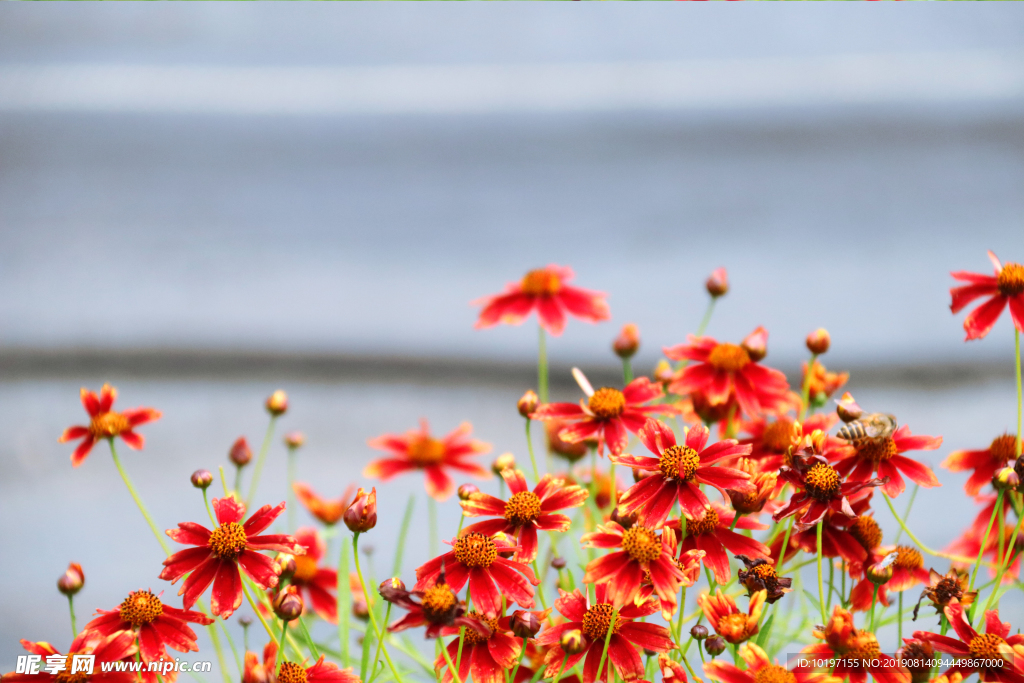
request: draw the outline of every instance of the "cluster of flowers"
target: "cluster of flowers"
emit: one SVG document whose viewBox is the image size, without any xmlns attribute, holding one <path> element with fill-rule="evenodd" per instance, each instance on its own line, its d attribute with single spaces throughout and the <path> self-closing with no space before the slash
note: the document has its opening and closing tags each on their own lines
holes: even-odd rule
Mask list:
<svg viewBox="0 0 1024 683">
<path fill-rule="evenodd" d="M 730 289 L 724 268 L 707 279 L 708 309 L 697 335 L 668 348 L 651 376 L 633 377 L 631 359 L 641 343 L 636 326 L 626 325 L 612 345 L 623 364 L 624 385 L 594 388 L 581 371 L 572 370 L 583 395 L 577 404 L 549 401 L 545 334 L 560 335 L 568 315 L 595 323 L 611 317 L 603 294 L 571 286 L 572 270 L 554 265 L 531 272 L 501 294 L 484 299 L 477 327 L 520 323 L 536 309 L 541 327 L 537 391 L 526 391 L 516 407 L 524 422 L 531 467 L 520 469 L 511 453 L 497 457 L 490 471 L 478 463 L 491 446 L 473 438 L 469 423 L 438 439 L 426 425 L 403 434 L 386 434 L 368 442 L 387 456 L 366 465 L 364 477 L 384 481 L 414 470 L 424 473 L 432 536 L 437 504 L 457 493 L 463 521 L 443 552 L 417 567 L 411 590 L 397 575 L 370 589 L 360 566 L 359 539 L 377 525 L 377 491 L 360 488 L 329 501 L 289 475 L 290 490 L 324 529 L 287 527 L 287 533 L 268 533 L 287 504 L 251 508 L 276 422 L 289 408 L 281 390 L 267 398 L 268 433 L 256 459 L 242 437 L 228 453 L 236 469 L 233 486 L 220 471 L 224 495 L 206 506 L 211 526 L 183 521 L 165 535 L 188 548 L 172 553 L 119 461 L 114 440 L 140 450 L 144 439 L 134 429 L 161 416 L 151 408 L 115 412 L 115 389 L 81 393 L 90 424 L 68 428 L 61 441 L 80 439 L 71 463 L 79 467 L 97 442 L 107 441 L 116 467 L 168 556 L 158 578 L 180 584 L 180 609 L 148 589 L 132 591 L 114 610 L 101 610 L 78 632 L 73 597 L 85 585 L 82 568 L 73 563 L 57 585 L 69 600 L 74 638 L 66 656 L 48 643 L 22 641 L 27 650 L 51 659 L 92 653 L 98 662 L 170 660 L 168 650 L 198 651 L 193 625 L 206 626 L 225 679 L 233 678 L 222 650 L 218 619 L 228 620 L 247 599 L 253 613 L 240 616 L 246 638 L 244 661 L 236 661 L 242 683 L 298 683 L 423 680 L 489 683 L 700 680 L 701 676 L 724 683 L 862 683 L 869 674 L 879 683 L 955 683 L 976 672 L 982 682 L 1024 683 L 1024 638 L 998 619 L 999 595 L 1018 577 L 1024 515 L 1024 461 L 1021 457 L 1019 333 L 1024 327 L 1024 266 L 1000 263 L 991 253 L 996 275 L 952 274 L 968 284 L 951 290 L 954 314 L 979 297 L 990 297 L 964 320 L 968 339 L 983 338 L 1008 304 L 1017 337 L 1018 433 L 998 436 L 987 449 L 952 452 L 943 464 L 952 471 L 973 470 L 965 490 L 981 507 L 976 521 L 943 552 L 922 545 L 904 522 L 918 489 L 940 486 L 932 470 L 909 454 L 940 448 L 942 437 L 915 435 L 892 414 L 864 412 L 848 392 L 824 410 L 849 376 L 828 371 L 819 359 L 831 346 L 826 330 L 810 333 L 800 386 L 794 391 L 782 373 L 765 365 L 768 333 L 760 327 L 737 345 L 703 335 L 714 305 Z M 2 681 L 175 680 L 176 673 L 72 672 L 58 664 L 41 673 L 8 673 Z M 903 591 L 922 587 L 912 619 L 926 600 L 939 616 L 939 633 L 919 629 L 903 639 Z M 883 501 L 913 544 L 884 544 L 872 503 Z M 529 431 L 535 422 L 545 423 L 548 472 L 541 475 Z M 801 640 L 806 655 L 828 666 L 773 660 L 770 654 Z M 895 623 L 900 647 L 895 658 L 882 653 L 876 630 Z M 434 661 L 426 660 L 402 632 L 419 628 L 435 645 Z M 261 659 L 247 647 L 253 617 L 268 635 Z M 486 478 L 499 475 L 498 497 L 452 477 Z M 395 549 L 398 575 L 413 505 L 410 500 Z M 804 566 L 816 567 L 817 593 L 799 589 Z M 191 476 L 205 499 L 215 476 L 202 469 Z M 305 439 L 294 432 L 285 437 L 290 466 Z M 934 665 L 936 651 L 957 657 L 955 666 L 940 672 Z M 891 501 L 907 491 L 907 479 L 915 486 L 902 516 Z M 349 652 L 356 631 L 362 633 L 358 675 Z M 926 567 L 924 554 L 949 563 L 945 573 Z M 337 624 L 339 638 L 330 643 L 319 621 Z M 243 474 L 252 463 L 248 495 L 242 495 Z M 631 485 L 621 486 L 617 471 L 631 473 Z M 978 586 L 982 565 L 993 578 Z M 558 590 L 549 605 L 544 588 Z"/>
</svg>

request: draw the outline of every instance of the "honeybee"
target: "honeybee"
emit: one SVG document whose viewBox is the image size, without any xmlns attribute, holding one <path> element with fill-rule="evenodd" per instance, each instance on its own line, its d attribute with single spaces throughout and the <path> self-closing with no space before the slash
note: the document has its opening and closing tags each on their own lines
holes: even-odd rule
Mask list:
<svg viewBox="0 0 1024 683">
<path fill-rule="evenodd" d="M 895 415 L 879 413 L 868 413 L 840 428 L 837 433 L 838 437 L 856 446 L 860 446 L 870 442 L 878 442 L 891 437 L 898 427 Z"/>
</svg>

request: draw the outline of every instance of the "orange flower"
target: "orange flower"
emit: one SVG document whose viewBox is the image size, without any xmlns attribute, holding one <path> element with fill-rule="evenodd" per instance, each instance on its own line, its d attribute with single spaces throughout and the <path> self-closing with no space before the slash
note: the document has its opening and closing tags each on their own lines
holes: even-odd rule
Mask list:
<svg viewBox="0 0 1024 683">
<path fill-rule="evenodd" d="M 306 667 L 301 663 L 284 660 L 278 668 L 276 662 L 277 646 L 272 641 L 264 647 L 263 664 L 259 664 L 256 653 L 246 651 L 242 683 L 249 683 L 324 683 L 361 683 L 359 678 L 350 667 L 343 670 L 333 663 L 325 661 L 323 654 L 312 666 Z"/>
<path fill-rule="evenodd" d="M 864 683 L 869 672 L 878 683 L 912 683 L 909 671 L 901 666 L 892 656 L 881 653 L 877 638 L 873 633 L 855 628 L 852 614 L 837 604 L 828 623 L 824 628 L 818 627 L 813 632 L 814 637 L 825 642 L 809 645 L 803 649 L 802 653 L 813 655 L 815 658 L 830 659 L 838 658 L 838 664 L 832 673 L 839 678 L 849 678 L 850 683 Z"/>
<path fill-rule="evenodd" d="M 441 439 L 432 438 L 427 420 L 422 420 L 420 430 L 411 430 L 405 434 L 386 434 L 368 441 L 370 447 L 390 453 L 388 457 L 371 462 L 363 471 L 364 476 L 387 481 L 399 473 L 419 469 L 424 470 L 426 477 L 426 491 L 434 498 L 440 501 L 447 499 L 455 490 L 455 485 L 445 469 L 451 469 L 469 474 L 478 478 L 489 478 L 489 471 L 466 459 L 491 451 L 491 445 L 469 437 L 473 428 L 467 421 Z"/>
<path fill-rule="evenodd" d="M 986 634 L 978 634 L 968 621 L 961 603 L 953 602 L 945 609 L 945 614 L 960 640 L 947 636 L 916 630 L 912 637 L 931 643 L 935 649 L 956 657 L 956 665 L 946 671 L 946 676 L 957 672 L 966 677 L 977 671 L 981 682 L 996 681 L 1003 683 L 1021 683 L 1024 679 L 1024 635 L 1018 633 L 1010 636 L 1010 624 L 1000 621 L 998 610 L 987 611 L 984 615 Z"/>
<path fill-rule="evenodd" d="M 85 630 L 95 631 L 105 636 L 112 636 L 121 631 L 137 631 L 141 655 L 145 661 L 154 661 L 166 654 L 165 645 L 182 652 L 199 651 L 195 633 L 187 624 L 211 625 L 214 621 L 200 612 L 177 609 L 161 602 L 160 597 L 147 590 L 132 591 L 116 610 L 97 610 L 98 616 L 85 625 Z"/>
<path fill-rule="evenodd" d="M 452 663 L 458 660 L 460 646 L 462 651 L 459 675 L 460 680 L 469 681 L 470 677 L 474 683 L 506 683 L 505 672 L 513 670 L 519 660 L 523 641 L 511 632 L 511 617 L 499 614 L 485 615 L 470 611 L 466 617 L 486 624 L 488 636 L 467 627 L 461 647 L 459 638 L 455 638 L 445 645 Z M 460 636 L 461 627 L 453 625 L 441 628 L 441 636 Z M 441 672 L 447 665 L 444 655 L 437 655 L 434 666 L 435 672 Z M 517 683 L 531 679 L 529 675 L 521 666 L 516 678 Z M 449 683 L 454 677 L 450 670 L 445 670 L 441 683 Z M 549 610 L 533 613 L 541 619 L 545 619 Z"/>
<path fill-rule="evenodd" d="M 841 683 L 842 679 L 824 673 L 798 669 L 789 670 L 777 662 L 773 664 L 763 649 L 754 643 L 747 642 L 740 646 L 739 655 L 746 665 L 746 670 L 742 670 L 735 665 L 722 660 L 714 660 L 704 664 L 704 671 L 710 679 L 724 683 Z"/>
<path fill-rule="evenodd" d="M 904 424 L 891 436 L 881 440 L 868 440 L 862 443 L 852 442 L 854 453 L 835 462 L 835 470 L 852 481 L 867 481 L 876 471 L 880 478 L 887 479 L 882 488 L 888 496 L 894 498 L 904 491 L 906 487 L 901 472 L 913 481 L 923 487 L 928 488 L 941 486 L 932 470 L 927 466 L 902 454 L 914 450 L 935 450 L 942 444 L 942 437 L 912 435 L 908 426 Z"/>
<path fill-rule="evenodd" d="M 41 666 L 37 674 L 8 672 L 2 676 L 3 683 L 65 683 L 71 681 L 78 683 L 93 681 L 97 683 L 133 683 L 139 674 L 129 672 L 105 671 L 104 666 L 112 662 L 127 660 L 135 654 L 137 650 L 135 633 L 129 630 L 118 631 L 110 635 L 104 635 L 96 631 L 84 630 L 74 638 L 64 659 L 65 670 L 55 673 L 49 673 Z M 22 639 L 21 644 L 28 652 L 41 656 L 44 665 L 49 657 L 55 657 L 61 655 L 52 645 L 46 641 L 34 642 Z M 72 655 L 93 655 L 95 659 L 92 675 L 81 672 L 71 675 L 73 663 Z"/>
<path fill-rule="evenodd" d="M 740 611 L 732 598 L 723 594 L 719 587 L 714 597 L 704 593 L 698 598 L 698 602 L 704 614 L 717 633 L 729 643 L 738 644 L 747 640 L 758 633 L 759 629 L 758 623 L 768 594 L 766 590 L 757 591 L 750 597 L 748 613 L 744 614 Z"/>
<path fill-rule="evenodd" d="M 815 360 L 811 370 L 810 378 L 807 377 L 808 364 L 805 360 L 802 364 L 801 387 L 804 381 L 808 382 L 810 403 L 817 406 L 824 405 L 828 398 L 845 385 L 849 378 L 849 372 L 836 373 L 828 372 L 825 366 L 819 361 Z"/>
<path fill-rule="evenodd" d="M 340 498 L 332 500 L 325 499 L 318 495 L 308 484 L 301 482 L 294 482 L 292 487 L 299 501 L 313 516 L 326 525 L 331 526 L 337 523 L 354 500 L 355 486 L 351 485 L 347 488 Z"/>
<path fill-rule="evenodd" d="M 950 273 L 956 279 L 970 284 L 950 289 L 952 300 L 950 307 L 954 315 L 978 298 L 988 296 L 988 300 L 970 313 L 964 320 L 964 328 L 966 332 L 966 340 L 980 339 L 986 336 L 993 326 L 1005 307 L 1009 304 L 1011 318 L 1017 330 L 1024 331 L 1024 266 L 1017 263 L 1002 264 L 992 251 L 988 251 L 988 255 L 995 269 L 994 277 L 963 271 Z"/>
<path fill-rule="evenodd" d="M 162 413 L 152 408 L 135 408 L 120 413 L 110 410 L 117 397 L 117 389 L 104 383 L 99 396 L 85 388 L 81 388 L 81 400 L 90 418 L 90 424 L 86 426 L 78 425 L 67 428 L 58 441 L 62 443 L 77 439 L 83 439 L 71 456 L 71 461 L 74 467 L 78 467 L 86 458 L 97 441 L 119 437 L 132 449 L 139 450 L 143 448 L 144 438 L 132 430 L 139 425 L 159 419 Z"/>
</svg>

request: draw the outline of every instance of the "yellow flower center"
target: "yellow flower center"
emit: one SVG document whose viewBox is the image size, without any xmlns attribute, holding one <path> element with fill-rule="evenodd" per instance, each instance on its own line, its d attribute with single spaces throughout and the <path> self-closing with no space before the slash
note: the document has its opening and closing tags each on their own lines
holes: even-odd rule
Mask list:
<svg viewBox="0 0 1024 683">
<path fill-rule="evenodd" d="M 750 636 L 748 622 L 748 615 L 740 613 L 734 613 L 723 616 L 718 622 L 716 626 L 716 631 L 729 642 L 734 643 L 738 643 L 744 641 Z"/>
<path fill-rule="evenodd" d="M 917 549 L 905 546 L 896 547 L 897 557 L 893 564 L 894 568 L 910 570 L 915 570 L 923 568 L 923 558 L 921 554 Z"/>
<path fill-rule="evenodd" d="M 819 462 L 812 466 L 808 471 L 805 477 L 805 488 L 807 493 L 814 498 L 821 501 L 829 501 L 840 491 L 840 478 L 836 470 L 826 463 Z"/>
<path fill-rule="evenodd" d="M 147 590 L 131 592 L 119 607 L 120 617 L 123 621 L 130 623 L 134 628 L 151 623 L 163 613 L 163 606 L 159 598 Z"/>
<path fill-rule="evenodd" d="M 506 503 L 504 516 L 507 521 L 514 525 L 519 526 L 526 524 L 535 520 L 539 515 L 541 511 L 541 502 L 539 498 L 535 493 L 528 491 L 513 494 Z"/>
<path fill-rule="evenodd" d="M 873 550 L 881 544 L 882 538 L 882 530 L 876 521 L 871 516 L 860 516 L 849 526 L 849 531 L 860 544 L 867 550 Z"/>
<path fill-rule="evenodd" d="M 880 646 L 874 634 L 861 630 L 854 630 L 850 638 L 850 647 L 846 649 L 841 653 L 845 658 L 853 660 L 858 660 L 866 666 L 872 661 L 880 658 Z"/>
<path fill-rule="evenodd" d="M 767 664 L 755 673 L 754 683 L 796 683 L 796 676 L 784 667 L 777 664 Z"/>
<path fill-rule="evenodd" d="M 560 278 L 555 272 L 545 269 L 537 269 L 529 272 L 524 276 L 521 282 L 521 288 L 524 293 L 535 296 L 556 294 L 560 291 L 562 284 Z"/>
<path fill-rule="evenodd" d="M 888 460 L 899 452 L 894 441 L 891 437 L 880 441 L 868 441 L 857 447 L 857 452 L 860 458 L 869 460 L 875 463 Z"/>
<path fill-rule="evenodd" d="M 787 452 L 789 448 L 795 444 L 800 436 L 796 428 L 796 424 L 792 421 L 785 418 L 781 418 L 766 427 L 762 437 L 763 448 L 770 452 L 778 454 L 783 454 Z"/>
<path fill-rule="evenodd" d="M 995 438 L 992 442 L 989 449 L 992 457 L 1004 464 L 1010 460 L 1016 457 L 1015 445 L 1016 435 L 1007 433 Z"/>
<path fill-rule="evenodd" d="M 1003 296 L 1012 297 L 1024 293 L 1024 266 L 1016 263 L 1006 263 L 998 277 L 997 284 L 999 291 Z"/>
<path fill-rule="evenodd" d="M 654 531 L 641 525 L 635 525 L 625 532 L 622 542 L 622 547 L 633 560 L 642 563 L 648 563 L 659 558 L 661 554 L 661 541 Z"/>
<path fill-rule="evenodd" d="M 455 543 L 454 552 L 457 560 L 468 567 L 476 567 L 485 568 L 490 566 L 497 557 L 497 549 L 493 540 L 481 533 L 469 533 L 459 538 Z"/>
<path fill-rule="evenodd" d="M 129 429 L 129 424 L 128 420 L 124 415 L 114 412 L 101 413 L 91 418 L 89 429 L 91 436 L 95 439 L 100 439 L 118 436 Z"/>
<path fill-rule="evenodd" d="M 297 583 L 304 583 L 312 581 L 315 577 L 318 571 L 317 561 L 308 555 L 294 556 L 295 566 L 295 571 L 293 575 L 293 581 Z"/>
<path fill-rule="evenodd" d="M 440 463 L 444 460 L 445 447 L 442 441 L 428 437 L 419 437 L 411 442 L 408 447 L 408 458 L 417 465 L 423 467 Z"/>
<path fill-rule="evenodd" d="M 88 674 L 84 672 L 71 673 L 73 662 L 73 657 L 71 652 L 65 658 L 64 664 L 65 664 L 64 670 L 58 673 L 54 678 L 55 683 L 83 683 L 88 680 Z"/>
<path fill-rule="evenodd" d="M 745 367 L 751 360 L 747 351 L 741 346 L 729 343 L 722 343 L 715 346 L 710 353 L 708 358 L 708 362 L 717 369 L 730 372 L 738 371 Z"/>
<path fill-rule="evenodd" d="M 281 663 L 277 678 L 278 683 L 306 683 L 307 679 L 307 673 L 300 663 L 286 661 Z"/>
<path fill-rule="evenodd" d="M 465 641 L 465 645 L 474 645 L 487 642 L 490 638 L 490 636 L 485 637 L 480 635 L 475 629 L 470 628 L 466 628 L 464 637 Z M 487 624 L 491 630 L 491 636 L 497 630 L 499 621 L 497 617 L 488 618 L 481 614 L 475 611 L 470 611 L 467 616 L 478 620 Z"/>
<path fill-rule="evenodd" d="M 683 481 L 691 481 L 694 477 L 696 471 L 700 464 L 699 456 L 696 450 L 686 446 L 674 445 L 665 450 L 659 461 L 659 469 L 666 478 L 677 478 Z"/>
<path fill-rule="evenodd" d="M 609 604 L 600 604 L 592 607 L 585 613 L 582 623 L 582 630 L 587 637 L 594 641 L 599 640 L 603 641 L 606 637 L 613 617 L 615 621 L 611 627 L 613 633 L 617 632 L 622 624 L 621 618 L 616 615 L 613 606 Z"/>
<path fill-rule="evenodd" d="M 588 408 L 598 417 L 602 419 L 611 419 L 621 415 L 625 407 L 625 398 L 623 393 L 616 389 L 608 387 L 603 387 L 595 391 L 588 401 Z"/>
<path fill-rule="evenodd" d="M 452 616 L 457 604 L 457 597 L 448 585 L 443 583 L 437 583 L 425 591 L 421 601 L 422 608 L 428 620 L 435 623 L 447 621 L 450 616 Z"/>
<path fill-rule="evenodd" d="M 1004 658 L 1001 651 L 1007 646 L 1007 642 L 1000 636 L 990 633 L 980 634 L 976 637 L 968 644 L 969 650 L 974 659 L 1000 660 Z"/>
<path fill-rule="evenodd" d="M 213 553 L 221 559 L 236 559 L 247 544 L 247 538 L 242 524 L 235 522 L 230 522 L 219 526 L 211 533 L 208 543 Z"/>
<path fill-rule="evenodd" d="M 713 533 L 717 528 L 719 524 L 719 516 L 717 512 L 713 509 L 706 509 L 704 516 L 700 519 L 686 520 L 686 532 L 688 536 L 695 536 Z"/>
</svg>

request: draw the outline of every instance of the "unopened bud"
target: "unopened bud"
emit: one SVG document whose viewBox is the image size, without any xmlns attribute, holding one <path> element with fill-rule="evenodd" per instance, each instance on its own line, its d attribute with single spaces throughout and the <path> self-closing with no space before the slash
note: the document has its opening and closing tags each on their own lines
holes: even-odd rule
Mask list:
<svg viewBox="0 0 1024 683">
<path fill-rule="evenodd" d="M 277 595 L 272 604 L 273 610 L 278 617 L 284 621 L 292 621 L 300 617 L 304 608 L 303 598 L 299 595 L 297 588 L 293 585 L 289 585 Z"/>
<path fill-rule="evenodd" d="M 240 467 L 247 465 L 251 461 L 253 454 L 244 436 L 238 438 L 232 446 L 229 452 L 229 459 L 236 465 Z"/>
<path fill-rule="evenodd" d="M 714 657 L 724 652 L 726 648 L 726 642 L 720 635 L 715 635 L 705 639 L 704 646 L 707 653 Z"/>
<path fill-rule="evenodd" d="M 819 328 L 808 335 L 805 342 L 807 347 L 810 352 L 816 355 L 820 355 L 825 353 L 829 350 L 830 344 L 830 334 L 823 328 Z"/>
<path fill-rule="evenodd" d="M 559 643 L 562 649 L 566 654 L 571 655 L 579 654 L 585 651 L 589 645 L 587 638 L 578 628 L 564 631 L 561 635 Z"/>
<path fill-rule="evenodd" d="M 1024 482 L 1024 454 L 1023 456 L 1018 457 L 1014 463 L 1013 467 L 1019 478 Z"/>
<path fill-rule="evenodd" d="M 288 408 L 288 395 L 282 390 L 276 390 L 267 399 L 265 403 L 266 410 L 273 416 L 277 417 L 285 413 Z"/>
<path fill-rule="evenodd" d="M 520 415 L 527 418 L 535 412 L 539 405 L 539 396 L 532 390 L 527 390 L 517 402 L 517 408 Z"/>
<path fill-rule="evenodd" d="M 365 621 L 369 619 L 369 611 L 366 603 L 361 600 L 353 602 L 351 610 L 352 615 L 358 619 Z"/>
<path fill-rule="evenodd" d="M 212 484 L 213 480 L 213 474 L 207 470 L 201 469 L 194 471 L 190 478 L 192 485 L 196 488 L 204 490 Z"/>
<path fill-rule="evenodd" d="M 284 438 L 284 442 L 289 449 L 297 449 L 303 446 L 305 442 L 305 436 L 302 432 L 294 431 L 287 434 Z"/>
<path fill-rule="evenodd" d="M 505 469 L 514 469 L 516 464 L 515 458 L 512 453 L 508 452 L 498 456 L 494 461 L 492 465 L 492 471 L 496 474 L 500 476 Z"/>
<path fill-rule="evenodd" d="M 276 562 L 280 570 L 278 573 L 279 579 L 289 581 L 294 574 L 297 568 L 297 564 L 293 555 L 285 553 L 279 553 L 275 559 Z"/>
<path fill-rule="evenodd" d="M 388 602 L 394 602 L 397 598 L 402 597 L 408 594 L 404 583 L 399 578 L 395 577 L 384 581 L 379 586 L 378 590 L 383 599 Z"/>
<path fill-rule="evenodd" d="M 64 574 L 59 578 L 57 583 L 58 589 L 62 594 L 69 596 L 73 595 L 80 591 L 84 585 L 84 573 L 81 567 L 78 563 L 69 563 L 68 567 Z"/>
<path fill-rule="evenodd" d="M 238 619 L 239 624 L 245 629 L 252 625 L 253 620 L 250 616 L 246 615 L 241 615 Z"/>
<path fill-rule="evenodd" d="M 559 570 L 563 569 L 567 566 L 567 562 L 564 558 L 560 557 L 554 557 L 551 561 L 551 565 L 554 569 Z"/>
<path fill-rule="evenodd" d="M 540 630 L 542 625 L 539 619 L 534 613 L 524 610 L 518 610 L 513 613 L 511 621 L 511 630 L 518 638 L 533 638 Z"/>
<path fill-rule="evenodd" d="M 377 521 L 377 508 L 375 487 L 368 494 L 360 487 L 353 502 L 343 515 L 343 520 L 349 530 L 359 533 L 365 532 L 375 528 Z"/>
<path fill-rule="evenodd" d="M 850 392 L 845 392 L 841 398 L 836 401 L 837 407 L 837 414 L 844 423 L 848 423 L 859 419 L 863 414 L 863 410 L 856 402 Z"/>
<path fill-rule="evenodd" d="M 712 272 L 705 284 L 707 290 L 710 295 L 715 298 L 725 295 L 728 291 L 729 287 L 728 282 L 727 272 L 724 267 L 720 267 Z"/>
<path fill-rule="evenodd" d="M 476 485 L 469 483 L 458 486 L 457 493 L 460 500 L 468 500 L 474 494 L 479 492 L 479 489 Z"/>
<path fill-rule="evenodd" d="M 674 372 L 671 366 L 667 360 L 661 359 L 656 365 L 653 372 L 653 376 L 655 381 L 663 383 L 671 382 L 674 378 Z"/>
<path fill-rule="evenodd" d="M 620 506 L 616 506 L 612 511 L 610 515 L 610 520 L 616 522 L 625 529 L 629 529 L 633 527 L 637 521 L 635 516 L 631 514 L 624 514 Z"/>
<path fill-rule="evenodd" d="M 1005 467 L 996 472 L 991 482 L 994 489 L 998 491 L 1003 491 L 1017 488 L 1020 484 L 1021 480 L 1014 467 Z"/>
<path fill-rule="evenodd" d="M 709 634 L 709 630 L 704 625 L 698 624 L 690 628 L 690 634 L 692 638 L 699 641 L 708 638 Z"/>
<path fill-rule="evenodd" d="M 762 326 L 760 326 L 745 338 L 741 344 L 742 348 L 747 351 L 748 355 L 752 361 L 756 362 L 762 360 L 767 354 L 768 331 Z"/>
<path fill-rule="evenodd" d="M 893 577 L 894 571 L 894 563 L 899 554 L 893 551 L 880 560 L 865 567 L 865 577 L 874 584 L 879 586 L 885 584 Z"/>
<path fill-rule="evenodd" d="M 631 358 L 638 351 L 640 343 L 639 331 L 636 325 L 632 323 L 628 323 L 623 326 L 619 334 L 615 339 L 613 343 L 613 350 L 619 357 L 624 359 Z"/>
</svg>

